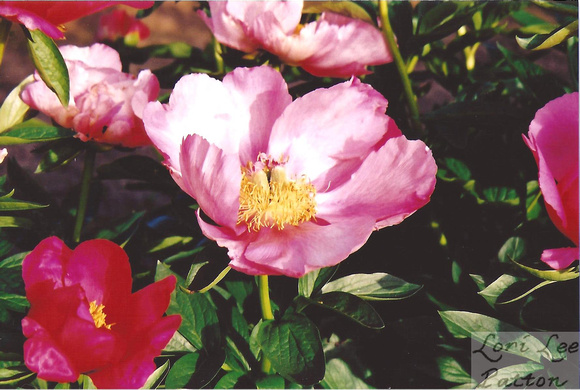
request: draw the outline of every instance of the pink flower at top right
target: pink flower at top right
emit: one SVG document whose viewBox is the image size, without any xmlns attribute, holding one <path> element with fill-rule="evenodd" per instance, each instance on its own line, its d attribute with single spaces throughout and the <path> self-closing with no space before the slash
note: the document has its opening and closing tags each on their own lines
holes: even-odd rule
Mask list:
<svg viewBox="0 0 580 390">
<path fill-rule="evenodd" d="M 338 77 L 347 78 L 372 73 L 365 68 L 370 65 L 378 65 L 392 62 L 393 58 L 385 43 L 381 32 L 373 25 L 362 20 L 331 12 L 323 12 L 317 20 L 304 25 L 300 24 L 303 10 L 303 1 L 219 1 L 209 3 L 211 18 L 202 11 L 197 12 L 213 33 L 218 41 L 225 45 L 247 53 L 252 53 L 261 49 L 278 56 L 280 60 L 288 64 L 302 67 L 306 71 L 318 77 Z"/>
<path fill-rule="evenodd" d="M 548 249 L 544 250 L 540 259 L 554 269 L 563 269 L 579 258 L 579 199 L 578 192 L 579 130 L 578 111 L 579 99 L 577 92 L 564 95 L 549 102 L 537 112 L 529 128 L 528 136 L 524 137 L 524 141 L 531 150 L 538 165 L 539 177 L 539 184 L 545 203 L 548 214 L 556 227 L 575 244 L 575 247 Z"/>
</svg>

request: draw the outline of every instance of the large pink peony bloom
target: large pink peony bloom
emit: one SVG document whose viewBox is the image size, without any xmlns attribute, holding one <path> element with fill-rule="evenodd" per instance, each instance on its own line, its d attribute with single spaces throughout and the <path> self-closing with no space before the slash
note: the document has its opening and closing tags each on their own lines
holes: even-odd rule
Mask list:
<svg viewBox="0 0 580 390">
<path fill-rule="evenodd" d="M 299 277 L 312 270 L 337 264 L 364 244 L 373 230 L 399 223 L 428 202 L 435 185 L 436 166 L 430 150 L 420 141 L 409 141 L 403 136 L 393 120 L 384 114 L 388 102 L 377 91 L 355 78 L 327 89 L 319 89 L 293 101 L 279 72 L 267 67 L 239 68 L 224 77 L 223 82 L 198 74 L 184 76 L 176 85 L 167 106 L 157 102 L 149 103 L 144 112 L 145 127 L 153 143 L 163 154 L 174 178 L 184 191 L 196 199 L 201 209 L 215 223 L 210 223 L 198 212 L 198 221 L 204 234 L 229 250 L 232 268 L 249 274 L 285 275 Z"/>
<path fill-rule="evenodd" d="M 33 108 L 45 113 L 62 126 L 75 130 L 83 141 L 91 141 L 128 147 L 136 147 L 150 144 L 141 119 L 143 110 L 147 103 L 156 99 L 159 92 L 159 84 L 157 78 L 148 70 L 142 70 L 137 77 L 123 72 L 119 54 L 113 49 L 105 45 L 96 43 L 89 47 L 64 46 L 60 48 L 68 68 L 70 79 L 70 101 L 68 107 L 63 107 L 57 97 L 36 74 L 36 81 L 26 86 L 21 95 L 22 100 Z"/>
<path fill-rule="evenodd" d="M 302 14 L 303 1 L 246 1 L 220 1 L 210 2 L 211 18 L 207 17 L 203 11 L 197 12 L 212 31 L 218 41 L 235 49 L 250 53 L 263 49 L 276 55 L 284 62 L 302 67 L 308 72 L 316 76 L 341 77 L 368 74 L 367 65 L 376 65 L 392 62 L 392 57 L 379 30 L 369 23 L 338 14 L 324 12 L 317 21 L 309 23 L 304 26 L 299 25 Z"/>
<path fill-rule="evenodd" d="M 73 6 L 69 1 L 0 1 L 0 16 L 13 22 L 22 24 L 30 30 L 40 30 L 47 35 L 55 39 L 65 38 L 59 26 L 63 24 L 97 12 L 108 7 L 119 4 L 125 4 L 137 8 L 150 8 L 154 3 L 154 1 L 75 1 Z"/>
<path fill-rule="evenodd" d="M 76 381 L 81 373 L 88 374 L 98 388 L 140 388 L 155 369 L 154 359 L 166 345 L 180 325 L 181 317 L 177 315 L 162 317 L 169 304 L 171 292 L 175 289 L 176 279 L 172 276 L 155 283 L 133 294 L 131 290 L 132 281 L 130 265 L 126 254 L 118 245 L 106 240 L 93 240 L 82 243 L 73 252 L 57 237 L 51 237 L 42 241 L 23 261 L 23 275 L 27 297 L 31 305 L 29 313 L 22 321 L 23 332 L 28 339 L 24 345 L 25 363 L 39 378 L 50 381 L 65 382 Z"/>
<path fill-rule="evenodd" d="M 579 152 L 578 147 L 579 137 L 578 107 L 579 103 L 578 92 L 562 96 L 547 103 L 544 107 L 537 111 L 536 115 L 529 128 L 528 137 L 524 136 L 524 140 L 532 152 L 537 162 L 539 173 L 539 185 L 543 195 L 547 211 L 552 221 L 557 228 L 576 245 L 576 247 L 549 249 L 543 251 L 541 259 L 554 269 L 560 269 L 568 267 L 571 263 L 579 258 L 579 204 L 578 188 Z"/>
</svg>

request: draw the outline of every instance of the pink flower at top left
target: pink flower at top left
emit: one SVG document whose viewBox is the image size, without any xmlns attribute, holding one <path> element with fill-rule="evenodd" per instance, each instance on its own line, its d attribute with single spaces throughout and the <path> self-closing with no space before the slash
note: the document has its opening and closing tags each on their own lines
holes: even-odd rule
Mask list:
<svg viewBox="0 0 580 390">
<path fill-rule="evenodd" d="M 81 140 L 128 147 L 136 147 L 150 144 L 141 119 L 144 108 L 147 103 L 156 100 L 159 92 L 159 82 L 150 70 L 143 70 L 136 76 L 122 72 L 122 64 L 118 53 L 113 49 L 105 45 L 97 43 L 89 47 L 61 46 L 60 50 L 68 68 L 70 80 L 70 99 L 68 107 L 64 107 L 56 96 L 35 73 L 35 81 L 25 87 L 21 95 L 22 100 L 33 108 L 49 116 L 61 126 L 73 129 Z"/>
<path fill-rule="evenodd" d="M 142 9 L 151 7 L 155 2 L 152 1 L 75 1 L 72 7 L 70 1 L 0 1 L 0 17 L 23 25 L 30 30 L 40 30 L 51 38 L 58 39 L 64 38 L 64 35 L 60 28 L 62 24 L 66 23 L 97 12 L 111 6 L 123 4 Z"/>
</svg>

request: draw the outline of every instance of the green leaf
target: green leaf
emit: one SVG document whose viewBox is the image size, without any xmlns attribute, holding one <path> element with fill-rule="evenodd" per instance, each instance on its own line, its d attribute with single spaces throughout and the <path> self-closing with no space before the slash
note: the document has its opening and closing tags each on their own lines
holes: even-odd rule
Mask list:
<svg viewBox="0 0 580 390">
<path fill-rule="evenodd" d="M 202 388 L 208 384 L 218 373 L 225 358 L 225 354 L 223 350 L 216 350 L 208 355 L 202 354 L 198 352 L 188 354 L 177 360 L 169 372 L 165 384 L 166 388 L 178 389 L 179 388 Z"/>
<path fill-rule="evenodd" d="M 503 389 L 519 378 L 523 378 L 532 373 L 544 369 L 544 365 L 532 362 L 528 362 L 522 364 L 514 365 L 501 368 L 494 373 L 489 375 L 484 381 L 480 382 L 476 388 L 480 388 Z"/>
<path fill-rule="evenodd" d="M 124 233 L 137 225 L 138 223 L 145 214 L 145 211 L 140 211 L 131 214 L 126 218 L 121 221 L 121 223 L 110 229 L 105 229 L 100 231 L 96 234 L 96 238 L 106 239 L 111 241 L 116 239 Z"/>
<path fill-rule="evenodd" d="M 375 273 L 371 274 L 352 274 L 328 283 L 322 289 L 323 294 L 333 291 L 339 291 L 352 294 L 366 300 L 397 300 L 407 298 L 413 295 L 422 288 L 422 286 L 410 283 L 391 275 L 384 273 Z"/>
<path fill-rule="evenodd" d="M 463 181 L 467 181 L 471 179 L 471 173 L 469 169 L 466 164 L 459 160 L 454 158 L 445 158 L 444 161 L 445 166 L 458 178 Z"/>
<path fill-rule="evenodd" d="M 0 216 L 0 228 L 3 227 L 25 228 L 29 229 L 34 227 L 35 225 L 31 220 L 24 218 L 20 217 L 4 216 Z"/>
<path fill-rule="evenodd" d="M 302 14 L 309 13 L 316 13 L 329 12 L 341 14 L 354 19 L 360 19 L 372 24 L 374 22 L 364 8 L 352 1 L 342 1 L 338 2 L 334 1 L 308 1 L 304 3 Z"/>
<path fill-rule="evenodd" d="M 148 253 L 152 253 L 163 250 L 170 247 L 178 245 L 184 245 L 192 241 L 193 237 L 173 236 L 169 237 L 166 237 L 156 244 L 153 248 L 149 249 Z"/>
<path fill-rule="evenodd" d="M 321 383 L 322 387 L 329 389 L 373 389 L 373 387 L 364 382 L 361 378 L 357 377 L 352 371 L 349 366 L 344 360 L 337 358 L 333 358 L 326 363 L 326 372 L 324 378 Z"/>
<path fill-rule="evenodd" d="M 16 294 L 0 292 L 0 305 L 8 309 L 19 312 L 24 313 L 29 307 L 29 303 L 26 297 Z"/>
<path fill-rule="evenodd" d="M 308 318 L 300 314 L 287 314 L 278 320 L 263 321 L 258 331 L 257 340 L 264 355 L 271 363 L 274 370 L 284 377 L 305 386 L 311 386 L 321 381 L 325 373 L 324 355 L 318 329 Z"/>
<path fill-rule="evenodd" d="M 20 99 L 20 93 L 25 86 L 34 80 L 34 76 L 30 75 L 11 91 L 5 99 L 0 108 L 0 134 L 20 123 L 23 122 L 30 108 L 30 107 Z"/>
<path fill-rule="evenodd" d="M 22 267 L 22 263 L 23 259 L 31 252 L 24 252 L 22 253 L 16 254 L 9 257 L 5 259 L 0 262 L 0 269 L 15 269 L 13 270 L 21 271 Z"/>
<path fill-rule="evenodd" d="M 514 342 L 518 345 L 526 344 L 529 348 L 515 348 L 507 350 L 506 352 L 532 360 L 537 362 L 541 362 L 542 354 L 540 351 L 545 350 L 545 345 L 539 340 L 528 333 L 514 326 L 491 317 L 481 314 L 463 311 L 440 311 L 439 314 L 451 334 L 457 338 L 471 338 L 478 341 L 483 344 L 493 347 L 496 342 L 500 342 L 504 345 L 509 342 Z M 517 337 L 512 336 L 517 333 Z"/>
<path fill-rule="evenodd" d="M 472 279 L 478 288 L 479 290 L 483 290 L 486 286 L 485 287 L 485 282 L 482 276 L 481 275 L 473 274 L 469 274 L 469 275 Z"/>
<path fill-rule="evenodd" d="M 69 129 L 50 125 L 37 119 L 30 119 L 30 120 L 23 122 L 12 127 L 8 131 L 4 131 L 0 136 L 0 145 L 14 145 L 50 141 L 67 138 L 71 138 L 75 133 Z"/>
<path fill-rule="evenodd" d="M 158 388 L 161 383 L 166 375 L 169 368 L 169 359 L 161 366 L 154 371 L 148 378 L 145 383 L 140 389 L 154 389 Z"/>
<path fill-rule="evenodd" d="M 284 378 L 276 374 L 272 374 L 261 378 L 256 381 L 256 385 L 257 389 L 285 389 L 285 382 Z"/>
<path fill-rule="evenodd" d="M 471 382 L 471 377 L 455 359 L 449 356 L 441 356 L 436 359 L 440 374 L 440 378 L 449 382 L 456 383 L 467 383 Z"/>
<path fill-rule="evenodd" d="M 534 180 L 526 183 L 526 216 L 527 220 L 532 220 L 537 218 L 540 214 L 542 209 L 541 205 L 539 201 L 541 194 L 538 181 Z"/>
<path fill-rule="evenodd" d="M 506 274 L 503 274 L 491 284 L 481 291 L 477 293 L 482 296 L 492 307 L 496 304 L 497 300 L 502 293 L 512 285 L 526 279 Z"/>
<path fill-rule="evenodd" d="M 511 259 L 513 261 L 521 259 L 525 253 L 525 240 L 519 237 L 515 236 L 509 238 L 500 249 L 498 253 L 498 257 L 499 261 L 505 263 L 509 263 Z"/>
<path fill-rule="evenodd" d="M 47 172 L 67 164 L 75 159 L 85 147 L 83 142 L 75 138 L 64 139 L 58 140 L 47 149 L 44 155 L 41 159 L 35 171 L 37 173 Z"/>
<path fill-rule="evenodd" d="M 186 278 L 185 284 L 189 287 L 193 281 L 195 277 L 201 268 L 207 264 L 208 264 L 207 260 L 206 262 L 196 263 L 194 263 L 191 265 Z"/>
<path fill-rule="evenodd" d="M 337 270 L 338 266 L 328 267 L 315 270 L 310 272 L 302 277 L 298 281 L 298 290 L 299 294 L 303 296 L 308 297 L 316 293 L 333 277 Z"/>
<path fill-rule="evenodd" d="M 65 62 L 58 48 L 52 39 L 44 34 L 41 30 L 27 30 L 23 28 L 29 35 L 28 44 L 33 62 L 41 78 L 52 91 L 55 92 L 63 106 L 68 106 L 70 89 L 70 84 L 68 70 Z"/>
<path fill-rule="evenodd" d="M 515 302 L 525 297 L 535 291 L 547 285 L 554 283 L 556 283 L 556 281 L 546 280 L 542 282 L 541 282 L 529 290 L 515 298 L 509 300 L 504 302 L 497 302 L 497 304 L 507 304 Z"/>
<path fill-rule="evenodd" d="M 578 267 L 571 267 L 566 269 L 558 270 L 540 270 L 530 267 L 524 265 L 512 260 L 512 262 L 520 268 L 533 275 L 539 278 L 550 281 L 564 281 L 571 280 L 575 279 L 579 277 L 579 272 Z"/>
<path fill-rule="evenodd" d="M 180 333 L 197 349 L 215 350 L 220 343 L 220 332 L 217 313 L 215 309 L 206 296 L 206 293 L 200 293 L 188 294 L 178 289 L 175 295 L 178 311 L 174 311 L 170 305 L 167 314 L 180 314 L 182 317 L 182 323 L 179 329 Z"/>
<path fill-rule="evenodd" d="M 515 189 L 506 187 L 488 187 L 490 188 L 485 188 L 482 192 L 485 200 L 489 202 L 505 203 L 511 205 L 516 206 L 520 204 L 520 200 Z"/>
<path fill-rule="evenodd" d="M 384 323 L 379 315 L 370 304 L 358 297 L 350 293 L 336 291 L 314 296 L 307 299 L 310 303 L 333 310 L 334 311 L 350 318 L 356 322 L 366 327 L 373 329 L 381 329 L 384 327 Z"/>
<path fill-rule="evenodd" d="M 536 34 L 531 37 L 523 38 L 516 36 L 517 43 L 523 48 L 529 50 L 542 50 L 550 48 L 559 44 L 571 37 L 577 35 L 578 29 L 578 20 L 576 20 L 571 23 L 563 27 L 559 27 L 547 34 Z"/>
<path fill-rule="evenodd" d="M 48 207 L 48 205 L 43 205 L 35 203 L 22 201 L 17 200 L 8 198 L 0 198 L 0 211 L 16 211 L 27 210 L 38 209 Z"/>
<path fill-rule="evenodd" d="M 247 375 L 243 372 L 235 371 L 231 371 L 233 372 L 229 372 L 219 379 L 219 380 L 215 385 L 215 389 L 229 389 L 238 388 L 237 385 L 241 378 Z M 246 388 L 245 386 L 239 388 Z"/>
<path fill-rule="evenodd" d="M 169 352 L 196 352 L 197 350 L 179 331 L 175 332 L 173 336 L 169 342 L 162 351 Z"/>
</svg>

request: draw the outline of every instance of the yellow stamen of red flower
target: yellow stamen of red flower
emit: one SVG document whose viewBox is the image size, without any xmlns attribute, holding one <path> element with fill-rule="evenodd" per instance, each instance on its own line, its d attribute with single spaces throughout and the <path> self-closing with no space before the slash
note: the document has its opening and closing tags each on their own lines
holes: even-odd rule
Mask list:
<svg viewBox="0 0 580 390">
<path fill-rule="evenodd" d="M 105 306 L 103 304 L 97 305 L 95 300 L 89 303 L 89 309 L 90 313 L 93 318 L 96 327 L 99 328 L 104 327 L 110 330 L 113 324 L 106 324 L 106 315 L 103 311 Z"/>
<path fill-rule="evenodd" d="M 248 230 L 258 231 L 264 227 L 275 228 L 282 230 L 287 225 L 296 226 L 313 218 L 316 213 L 315 189 L 305 176 L 294 180 L 289 179 L 284 168 L 278 164 L 271 168 L 267 166 L 257 171 L 251 171 L 251 163 L 248 168 L 242 168 L 242 176 L 240 192 L 240 203 L 237 224 L 244 223 L 248 226 Z"/>
</svg>

